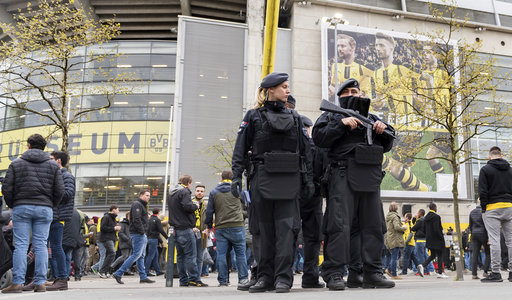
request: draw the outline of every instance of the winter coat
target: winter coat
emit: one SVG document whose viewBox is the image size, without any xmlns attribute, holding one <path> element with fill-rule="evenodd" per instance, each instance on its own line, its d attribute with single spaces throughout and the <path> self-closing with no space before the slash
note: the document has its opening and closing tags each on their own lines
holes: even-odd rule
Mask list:
<svg viewBox="0 0 512 300">
<path fill-rule="evenodd" d="M 445 248 L 445 242 L 443 233 L 443 229 L 441 223 L 441 217 L 431 210 L 424 218 L 425 222 L 426 242 L 426 247 L 430 249 L 436 249 L 440 250 Z"/>
<path fill-rule="evenodd" d="M 157 215 L 152 215 L 149 219 L 148 229 L 147 234 L 147 238 L 150 239 L 159 239 L 160 241 L 160 234 L 164 236 L 166 240 L 168 238 L 166 233 L 163 228 L 160 220 Z"/>
<path fill-rule="evenodd" d="M 130 234 L 134 234 L 145 235 L 147 231 L 148 227 L 147 203 L 139 198 L 132 203 L 130 210 L 130 223 L 129 228 Z"/>
<path fill-rule="evenodd" d="M 168 206 L 169 216 L 169 224 L 175 227 L 176 230 L 180 230 L 191 229 L 195 227 L 196 221 L 195 212 L 198 208 L 191 200 L 191 190 L 187 188 L 177 189 L 175 193 L 171 193 Z"/>
<path fill-rule="evenodd" d="M 509 163 L 503 159 L 493 159 L 488 161 L 486 165 L 481 168 L 479 175 L 478 189 L 482 211 L 484 213 L 487 209 L 487 205 L 502 202 L 512 202 L 512 170 Z"/>
<path fill-rule="evenodd" d="M 102 218 L 100 227 L 101 231 L 101 234 L 99 240 L 101 242 L 105 242 L 110 240 L 116 242 L 117 238 L 115 227 L 117 223 L 116 219 L 117 215 L 109 213 Z"/>
<path fill-rule="evenodd" d="M 424 218 L 420 218 L 418 219 L 417 219 L 415 224 L 412 228 L 411 230 L 414 232 L 415 232 L 414 237 L 416 242 L 421 241 L 425 241 L 426 239 L 425 226 L 425 222 Z"/>
<path fill-rule="evenodd" d="M 482 215 L 482 209 L 480 205 L 477 206 L 477 207 L 470 212 L 469 225 L 469 232 L 473 235 L 479 235 L 487 237 L 487 232 L 484 223 Z"/>
<path fill-rule="evenodd" d="M 85 240 L 80 233 L 81 225 L 80 216 L 76 208 L 73 212 L 70 222 L 65 222 L 63 230 L 63 237 L 62 244 L 64 248 L 69 248 L 73 249 L 77 247 L 85 244 Z"/>
<path fill-rule="evenodd" d="M 129 223 L 130 223 L 128 219 L 124 218 L 120 223 L 121 229 L 118 233 L 119 243 L 119 249 L 121 250 L 128 249 L 132 249 L 132 243 L 130 234 L 129 229 Z"/>
<path fill-rule="evenodd" d="M 53 221 L 69 221 L 73 213 L 74 206 L 75 188 L 75 179 L 73 175 L 65 168 L 61 168 L 62 175 L 64 184 L 64 194 L 61 201 L 58 205 L 53 207 Z"/>
<path fill-rule="evenodd" d="M 407 229 L 402 223 L 400 217 L 398 213 L 393 211 L 389 211 L 386 217 L 386 223 L 387 231 L 385 235 L 385 244 L 388 249 L 393 249 L 398 247 L 403 249 L 404 245 L 403 233 Z"/>
<path fill-rule="evenodd" d="M 42 150 L 38 149 L 29 149 L 18 158 L 13 161 L 9 166 L 2 184 L 2 193 L 7 206 L 11 208 L 18 205 L 36 205 L 52 207 L 56 206 L 60 203 L 64 193 L 63 177 L 58 164 L 50 159 L 50 156 Z"/>
</svg>

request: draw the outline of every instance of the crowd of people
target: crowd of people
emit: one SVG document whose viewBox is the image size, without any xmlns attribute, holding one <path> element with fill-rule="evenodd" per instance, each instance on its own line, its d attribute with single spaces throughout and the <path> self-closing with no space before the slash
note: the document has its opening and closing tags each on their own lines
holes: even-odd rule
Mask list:
<svg viewBox="0 0 512 300">
<path fill-rule="evenodd" d="M 219 185 L 212 188 L 206 200 L 204 184 L 192 187 L 193 177 L 183 174 L 169 193 L 167 220 L 157 208 L 149 210 L 150 194 L 148 190 L 141 190 L 123 220 L 119 220 L 120 208 L 114 203 L 104 215 L 90 217 L 74 207 L 75 180 L 65 167 L 69 160 L 68 154 L 60 151 L 45 153 L 46 140 L 37 133 L 27 139 L 28 150 L 10 164 L 2 184 L 3 197 L 11 213 L 12 239 L 14 243 L 12 284 L 3 289 L 2 293 L 38 292 L 67 290 L 69 277 L 79 281 L 84 276 L 95 274 L 102 278 L 112 278 L 119 284 L 124 284 L 123 276 L 138 274 L 141 284 L 155 283 L 150 277 L 162 275 L 170 236 L 175 243 L 179 287 L 208 287 L 201 278 L 216 270 L 219 286 L 230 286 L 229 270 L 237 270 L 237 290 L 255 293 L 274 291 L 287 294 L 293 286 L 294 273 L 303 273 L 301 288 L 327 288 L 334 291 L 349 288 L 391 288 L 410 268 L 421 277 L 434 271 L 432 261 L 436 262 L 437 278 L 448 278 L 443 269 L 451 265 L 445 251 L 451 247 L 450 232 L 444 234 L 436 203 L 429 203 L 427 213 L 421 208 L 414 217 L 410 212 L 400 219 L 398 203 L 392 202 L 385 217 L 380 194 L 383 155 L 391 150 L 395 133 L 393 128 L 369 112 L 370 100 L 363 97 L 357 80 L 350 79 L 343 83 L 337 93 L 339 104 L 320 116 L 313 128 L 313 122 L 295 111 L 296 100 L 289 94 L 288 74 L 273 73 L 262 79 L 256 108 L 248 111 L 240 126 L 233 154 L 232 170 L 222 171 Z M 480 206 L 471 213 L 468 239 L 473 249 L 471 268 L 474 279 L 478 279 L 477 271 L 480 248 L 486 249 L 483 282 L 501 282 L 501 244 L 508 247 L 509 267 L 512 271 L 512 171 L 497 146 L 490 149 L 488 164 L 482 168 L 479 179 Z M 363 121 L 356 116 L 332 112 L 350 108 L 369 119 L 372 130 L 362 129 Z M 48 260 L 53 275 L 47 283 Z M 324 260 L 319 268 L 319 256 L 322 250 Z M 248 178 L 245 187 L 242 181 L 243 173 Z M 505 242 L 499 241 L 501 229 Z M 401 269 L 398 261 L 403 256 Z"/>
</svg>

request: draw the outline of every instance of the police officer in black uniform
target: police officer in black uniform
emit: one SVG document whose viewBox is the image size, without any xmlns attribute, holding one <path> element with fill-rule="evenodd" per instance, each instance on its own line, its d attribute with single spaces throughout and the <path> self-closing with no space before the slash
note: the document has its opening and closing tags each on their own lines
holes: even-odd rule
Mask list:
<svg viewBox="0 0 512 300">
<path fill-rule="evenodd" d="M 370 105 L 370 99 L 360 97 L 359 83 L 354 79 L 349 79 L 342 84 L 337 94 L 339 98 L 339 105 L 344 108 L 352 109 L 374 121 L 373 131 L 369 137 L 366 130 L 361 128 L 362 123 L 359 119 L 326 112 L 319 117 L 313 129 L 313 138 L 315 145 L 329 149 L 328 153 L 329 163 L 326 173 L 328 177 L 328 191 L 326 209 L 323 222 L 324 240 L 324 261 L 322 265 L 322 275 L 330 290 L 343 290 L 345 286 L 342 276 L 344 266 L 350 263 L 351 235 L 351 228 L 355 217 L 359 226 L 361 242 L 361 256 L 363 263 L 363 288 L 387 288 L 394 287 L 394 282 L 387 280 L 382 273 L 381 266 L 381 251 L 383 243 L 382 220 L 383 215 L 380 194 L 380 184 L 383 177 L 382 166 L 383 153 L 387 152 L 392 149 L 393 138 L 382 134 L 386 128 L 395 132 L 390 126 L 379 120 L 377 116 L 368 113 Z"/>
<path fill-rule="evenodd" d="M 307 116 L 300 115 L 304 125 L 308 131 L 308 139 L 310 143 L 313 168 L 313 180 L 315 187 L 315 192 L 310 198 L 305 195 L 301 195 L 300 200 L 300 215 L 302 223 L 302 230 L 304 241 L 304 260 L 302 281 L 301 288 L 324 288 L 326 284 L 319 282 L 319 255 L 322 239 L 321 235 L 322 211 L 322 205 L 323 199 L 320 193 L 320 177 L 323 175 L 325 150 L 315 146 L 310 136 L 309 130 L 313 127 L 313 122 Z M 291 101 L 289 97 L 288 102 Z"/>
<path fill-rule="evenodd" d="M 244 117 L 239 130 L 232 158 L 232 167 L 233 173 L 232 192 L 234 196 L 238 197 L 242 187 L 242 175 L 245 169 L 249 169 L 251 201 L 249 212 L 249 228 L 260 249 L 255 255 L 258 265 L 258 282 L 249 288 L 249 292 L 265 292 L 275 288 L 276 292 L 289 292 L 293 282 L 292 268 L 295 249 L 295 241 L 300 228 L 299 205 L 299 194 L 303 188 L 310 197 L 314 190 L 310 158 L 307 154 L 310 150 L 306 132 L 299 116 L 295 111 L 285 108 L 285 103 L 289 94 L 288 74 L 273 72 L 262 80 L 258 93 L 258 100 L 256 108 L 249 110 Z"/>
</svg>

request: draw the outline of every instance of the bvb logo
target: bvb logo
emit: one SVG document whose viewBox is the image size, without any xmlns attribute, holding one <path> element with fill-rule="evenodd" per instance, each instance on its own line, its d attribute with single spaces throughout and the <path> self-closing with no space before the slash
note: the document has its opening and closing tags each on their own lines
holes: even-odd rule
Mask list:
<svg viewBox="0 0 512 300">
<path fill-rule="evenodd" d="M 168 139 L 167 134 L 159 133 L 154 133 L 156 134 L 149 135 L 148 138 L 148 146 L 149 150 L 153 152 L 158 154 L 162 153 L 166 151 L 169 144 L 169 140 Z"/>
</svg>

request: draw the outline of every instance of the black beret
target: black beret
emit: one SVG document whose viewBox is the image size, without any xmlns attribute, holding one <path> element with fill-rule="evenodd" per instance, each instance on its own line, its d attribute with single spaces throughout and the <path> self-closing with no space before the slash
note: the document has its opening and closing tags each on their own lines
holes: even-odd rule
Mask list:
<svg viewBox="0 0 512 300">
<path fill-rule="evenodd" d="M 290 94 L 287 99 L 287 101 L 288 103 L 294 105 L 292 106 L 296 106 L 296 101 L 294 97 Z"/>
<path fill-rule="evenodd" d="M 313 123 L 311 119 L 304 115 L 300 115 L 300 117 L 304 125 L 304 126 L 308 127 L 312 127 L 313 125 Z"/>
<path fill-rule="evenodd" d="M 286 73 L 282 73 L 274 72 L 264 77 L 260 85 L 260 87 L 264 88 L 268 88 L 277 86 L 281 84 L 283 82 L 288 80 L 288 74 Z"/>
<path fill-rule="evenodd" d="M 340 95 L 344 89 L 348 88 L 352 88 L 352 87 L 360 89 L 359 83 L 356 79 L 352 78 L 351 78 L 342 83 L 338 90 L 337 95 L 337 96 L 341 96 Z"/>
</svg>

